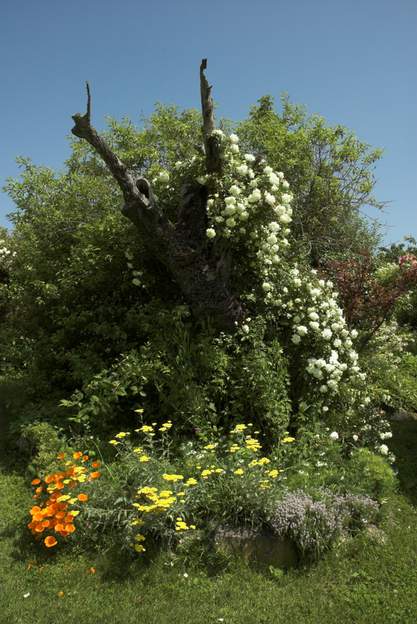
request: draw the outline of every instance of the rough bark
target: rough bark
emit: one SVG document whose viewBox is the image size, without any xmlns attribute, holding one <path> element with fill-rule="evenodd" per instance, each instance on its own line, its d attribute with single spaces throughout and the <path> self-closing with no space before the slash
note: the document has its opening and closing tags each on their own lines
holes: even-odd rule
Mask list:
<svg viewBox="0 0 417 624">
<path fill-rule="evenodd" d="M 181 205 L 177 207 L 178 220 L 174 225 L 164 215 L 154 196 L 149 181 L 132 173 L 91 125 L 91 98 L 89 86 L 87 82 L 87 110 L 84 115 L 78 114 L 72 116 L 75 124 L 71 131 L 74 135 L 88 142 L 101 157 L 122 191 L 125 203 L 121 211 L 138 229 L 149 254 L 157 259 L 166 267 L 190 306 L 193 314 L 198 319 L 207 318 L 220 329 L 231 330 L 244 318 L 244 311 L 238 299 L 230 289 L 230 259 L 225 251 L 220 251 L 219 246 L 208 241 L 206 236 L 207 220 L 207 188 L 197 182 L 184 186 Z M 207 173 L 220 173 L 222 168 L 222 154 L 219 141 L 215 132 L 213 105 L 211 90 L 204 73 L 208 62 L 204 58 L 200 67 L 200 81 L 203 121 L 203 132 Z"/>
</svg>

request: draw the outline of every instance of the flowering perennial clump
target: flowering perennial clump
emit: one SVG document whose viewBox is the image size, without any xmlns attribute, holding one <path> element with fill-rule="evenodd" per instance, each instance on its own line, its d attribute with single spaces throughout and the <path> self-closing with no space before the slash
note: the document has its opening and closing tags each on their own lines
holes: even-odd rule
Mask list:
<svg viewBox="0 0 417 624">
<path fill-rule="evenodd" d="M 75 532 L 76 528 L 74 521 L 80 512 L 79 505 L 88 501 L 88 495 L 83 492 L 77 492 L 80 485 L 99 478 L 102 474 L 97 470 L 100 466 L 100 462 L 96 460 L 91 460 L 89 456 L 79 451 L 75 451 L 70 458 L 63 452 L 58 454 L 57 459 L 63 463 L 63 470 L 46 475 L 43 479 L 37 478 L 33 479 L 31 485 L 35 488 L 33 498 L 39 502 L 30 509 L 31 521 L 27 526 L 36 538 L 43 538 L 43 544 L 48 548 L 56 546 L 58 542 L 57 537 L 65 538 Z"/>
<path fill-rule="evenodd" d="M 134 431 L 143 437 L 140 446 L 135 446 L 128 432 L 117 433 L 109 443 L 117 442 L 117 452 L 123 455 L 127 453 L 141 464 L 146 456 L 147 462 L 143 469 L 143 482 L 137 489 L 132 505 L 137 515 L 129 522 L 134 532 L 137 526 L 140 532 L 133 538 L 132 547 L 139 553 L 145 553 L 147 536 L 162 531 L 171 541 L 176 535 L 195 530 L 197 523 L 206 523 L 205 511 L 207 499 L 214 500 L 223 492 L 232 491 L 242 492 L 242 496 L 247 497 L 247 491 L 253 491 L 256 496 L 265 497 L 282 472 L 274 464 L 274 460 L 262 455 L 262 446 L 251 423 L 236 425 L 228 436 L 204 443 L 184 456 L 189 458 L 184 461 L 180 472 L 168 468 L 168 464 L 161 460 L 165 455 L 164 449 L 167 443 L 163 434 L 170 429 L 173 423 L 169 422 L 170 427 L 143 424 Z M 285 445 L 292 443 L 295 439 L 287 435 L 279 442 Z M 195 524 L 188 518 L 195 518 Z"/>
</svg>

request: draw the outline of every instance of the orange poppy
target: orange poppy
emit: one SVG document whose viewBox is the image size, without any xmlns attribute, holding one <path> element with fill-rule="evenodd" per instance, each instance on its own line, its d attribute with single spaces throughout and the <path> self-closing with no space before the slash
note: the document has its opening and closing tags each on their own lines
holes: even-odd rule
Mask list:
<svg viewBox="0 0 417 624">
<path fill-rule="evenodd" d="M 72 524 L 66 524 L 65 526 L 65 530 L 67 533 L 71 533 L 75 531 L 76 530 L 74 525 Z"/>
<path fill-rule="evenodd" d="M 41 482 L 39 478 L 36 478 L 32 480 L 31 483 L 33 485 L 37 485 L 41 483 Z"/>
<path fill-rule="evenodd" d="M 54 546 L 58 543 L 57 542 L 56 538 L 52 536 L 49 536 L 45 538 L 44 542 L 45 546 L 49 548 Z"/>
<path fill-rule="evenodd" d="M 77 498 L 80 502 L 84 502 L 88 501 L 88 495 L 84 493 L 80 493 Z"/>
<path fill-rule="evenodd" d="M 39 506 L 35 506 L 33 507 L 32 507 L 30 511 L 31 515 L 33 515 L 37 513 L 41 512 L 41 508 Z"/>
<path fill-rule="evenodd" d="M 93 463 L 91 464 L 93 468 L 99 468 L 101 464 L 101 462 L 99 461 L 93 461 L 95 462 L 91 462 Z"/>
<path fill-rule="evenodd" d="M 82 457 L 82 452 L 80 451 L 78 451 L 73 453 L 73 458 L 76 459 L 80 459 L 78 458 Z"/>
<path fill-rule="evenodd" d="M 65 453 L 63 452 L 61 452 L 57 454 L 57 458 L 61 460 L 64 460 L 65 458 Z"/>
<path fill-rule="evenodd" d="M 98 471 L 94 472 L 93 471 L 90 475 L 90 478 L 93 479 L 99 478 L 101 475 L 102 474 Z"/>
<path fill-rule="evenodd" d="M 56 532 L 60 532 L 65 530 L 65 525 L 61 523 L 57 523 L 54 528 Z"/>
<path fill-rule="evenodd" d="M 89 456 L 87 455 L 83 455 L 82 457 L 82 461 L 87 461 L 89 460 Z"/>
</svg>

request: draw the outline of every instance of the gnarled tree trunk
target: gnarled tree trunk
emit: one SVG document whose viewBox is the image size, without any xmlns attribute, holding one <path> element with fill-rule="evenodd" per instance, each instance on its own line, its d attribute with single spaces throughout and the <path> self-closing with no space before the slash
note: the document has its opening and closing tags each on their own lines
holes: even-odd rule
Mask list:
<svg viewBox="0 0 417 624">
<path fill-rule="evenodd" d="M 206 237 L 208 188 L 196 182 L 183 189 L 181 205 L 176 207 L 177 221 L 173 223 L 164 215 L 155 198 L 149 181 L 132 173 L 110 148 L 91 124 L 91 99 L 89 87 L 87 82 L 87 112 L 83 115 L 77 114 L 73 116 L 75 124 L 71 131 L 74 135 L 87 141 L 103 159 L 122 191 L 125 203 L 121 211 L 139 230 L 149 253 L 163 264 L 172 276 L 197 319 L 209 318 L 219 329 L 231 330 L 244 318 L 244 310 L 237 296 L 230 290 L 230 259 L 227 252 L 220 249 L 218 243 L 209 241 Z M 219 140 L 216 135 L 211 90 L 204 73 L 208 62 L 204 58 L 200 67 L 200 80 L 204 144 L 207 173 L 221 173 L 223 164 Z"/>
</svg>

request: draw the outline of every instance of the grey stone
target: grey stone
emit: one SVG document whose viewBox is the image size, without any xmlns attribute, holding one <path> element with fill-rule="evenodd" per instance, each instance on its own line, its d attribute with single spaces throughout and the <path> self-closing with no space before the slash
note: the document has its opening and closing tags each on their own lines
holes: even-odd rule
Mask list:
<svg viewBox="0 0 417 624">
<path fill-rule="evenodd" d="M 265 531 L 261 532 L 257 532 L 245 529 L 219 529 L 216 534 L 215 539 L 215 544 L 216 550 L 233 556 L 240 557 L 248 563 L 257 564 L 279 568 L 288 568 L 296 566 L 299 562 L 299 558 L 297 550 L 293 542 L 287 538 L 278 537 L 272 533 Z"/>
</svg>

